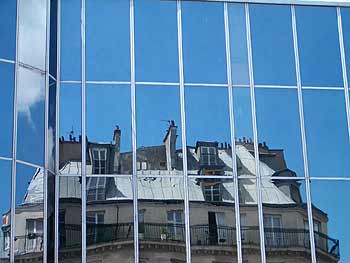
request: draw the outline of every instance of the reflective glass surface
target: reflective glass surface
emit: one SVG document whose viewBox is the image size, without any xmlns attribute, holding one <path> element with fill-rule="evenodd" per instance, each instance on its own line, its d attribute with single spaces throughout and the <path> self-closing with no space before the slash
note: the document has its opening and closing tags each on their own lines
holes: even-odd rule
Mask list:
<svg viewBox="0 0 350 263">
<path fill-rule="evenodd" d="M 1 179 L 0 194 L 0 211 L 2 218 L 2 222 L 0 234 L 0 254 L 1 262 L 5 263 L 9 262 L 10 245 L 10 241 L 11 221 L 10 223 L 11 217 L 11 180 L 12 176 L 11 171 L 12 171 L 11 167 L 12 163 L 9 161 L 0 160 L 0 175 Z"/>
<path fill-rule="evenodd" d="M 139 85 L 136 87 L 137 131 L 137 141 L 138 145 L 137 154 L 137 169 L 139 175 L 182 175 L 183 166 L 182 155 L 181 124 L 180 109 L 179 86 L 153 86 Z"/>
<path fill-rule="evenodd" d="M 56 159 L 56 128 L 57 130 L 56 123 L 57 120 L 56 115 L 56 107 L 57 103 L 56 94 L 57 90 L 56 81 L 50 78 L 49 91 L 49 103 L 48 108 L 49 106 L 48 112 L 49 116 L 48 117 L 48 149 L 47 155 L 48 161 L 48 167 L 51 171 L 55 171 Z"/>
<path fill-rule="evenodd" d="M 152 0 L 150 1 L 139 0 L 135 2 L 135 41 L 136 63 L 136 81 L 154 81 L 177 82 L 179 78 L 177 38 L 177 27 L 176 6 L 176 2 Z"/>
<path fill-rule="evenodd" d="M 234 123 L 234 129 L 235 139 L 237 140 L 236 144 L 248 144 L 248 143 L 252 144 L 253 137 L 252 118 L 251 100 L 250 89 L 248 88 L 237 87 L 232 89 L 233 97 L 233 101 Z"/>
<path fill-rule="evenodd" d="M 298 35 L 298 42 L 300 61 L 301 80 L 303 86 L 315 86 L 342 87 L 342 77 L 340 51 L 337 24 L 336 8 L 326 7 L 312 7 L 298 6 L 296 9 L 296 16 Z"/>
<path fill-rule="evenodd" d="M 129 5 L 129 1 L 123 0 L 116 1 L 110 0 L 86 0 L 86 76 L 87 80 L 121 80 L 126 81 L 130 79 L 130 46 Z"/>
<path fill-rule="evenodd" d="M 11 157 L 12 153 L 12 141 L 13 119 L 13 104 L 14 82 L 14 65 L 7 63 L 0 63 L 0 117 L 2 129 L 0 136 L 0 156 L 7 157 Z"/>
<path fill-rule="evenodd" d="M 19 66 L 18 72 L 17 93 L 17 111 L 18 115 L 17 124 L 18 125 L 17 132 L 17 159 L 20 160 L 30 162 L 42 166 L 44 163 L 44 127 L 45 105 L 45 75 Z"/>
<path fill-rule="evenodd" d="M 258 128 L 258 134 L 259 148 L 260 152 L 259 157 L 262 162 L 266 162 L 270 167 L 273 162 L 274 156 L 280 156 L 280 161 L 276 163 L 275 167 L 271 169 L 265 169 L 269 168 L 261 165 L 260 172 L 262 176 L 294 176 L 304 177 L 301 137 L 300 122 L 298 104 L 297 89 L 255 89 L 256 107 L 256 112 Z M 284 170 L 288 167 L 290 173 L 284 174 Z"/>
<path fill-rule="evenodd" d="M 250 5 L 251 32 L 253 56 L 254 76 L 255 84 L 286 85 L 296 85 L 296 80 L 293 45 L 292 24 L 290 6 L 286 5 Z"/>
<path fill-rule="evenodd" d="M 29 255 L 33 259 L 40 261 L 42 261 L 43 255 L 44 221 L 44 169 L 36 168 L 22 164 L 17 163 L 16 168 L 16 186 L 15 201 L 16 205 L 15 212 L 15 234 L 14 238 L 15 242 L 14 246 L 15 260 L 17 263 Z"/>
<path fill-rule="evenodd" d="M 188 83 L 227 83 L 226 68 L 225 38 L 224 29 L 224 14 L 223 3 L 196 2 L 184 1 L 182 4 L 182 21 L 183 41 L 184 69 L 185 81 Z"/>
<path fill-rule="evenodd" d="M 99 262 L 124 262 L 129 263 L 134 262 L 134 248 L 133 241 L 134 235 L 133 210 L 132 177 L 103 177 L 91 176 L 87 178 L 87 186 L 86 199 L 87 201 L 86 224 L 87 261 L 97 260 Z M 98 247 L 108 247 L 109 249 L 102 253 L 95 248 Z"/>
<path fill-rule="evenodd" d="M 185 99 L 187 128 L 187 152 L 188 174 L 199 175 L 225 175 L 226 169 L 215 169 L 222 166 L 223 162 L 219 156 L 221 153 L 226 158 L 230 158 L 228 154 L 231 148 L 229 118 L 228 92 L 227 88 L 217 87 L 194 87 L 186 86 L 185 91 L 186 98 Z M 212 170 L 210 166 L 215 167 Z"/>
<path fill-rule="evenodd" d="M 60 46 L 61 80 L 81 80 L 81 23 L 80 25 L 81 18 L 81 0 L 61 0 L 60 26 L 61 30 L 60 35 Z"/>
<path fill-rule="evenodd" d="M 0 58 L 10 59 L 14 60 L 15 56 L 16 43 L 16 1 L 10 0 L 3 0 L 0 4 L 0 34 L 2 37 L 2 39 L 6 39 L 6 41 L 1 41 L 0 46 Z"/>
<path fill-rule="evenodd" d="M 183 180 L 178 178 L 161 177 L 146 177 L 138 179 L 138 209 L 139 231 L 139 240 L 140 262 L 185 262 L 186 256 L 185 240 L 184 205 L 183 201 L 184 197 L 183 184 Z"/>
<path fill-rule="evenodd" d="M 40 69 L 45 70 L 46 44 L 46 31 L 47 1 L 43 0 L 19 0 L 19 10 L 18 55 L 18 60 L 23 63 L 33 66 Z"/>
<path fill-rule="evenodd" d="M 344 45 L 346 62 L 347 74 L 348 81 L 350 78 L 350 8 L 342 8 L 341 10 L 342 22 L 342 26 Z"/>
<path fill-rule="evenodd" d="M 331 258 L 334 262 L 345 263 L 349 257 L 350 253 L 348 244 L 350 239 L 350 234 L 347 221 L 349 210 L 343 208 L 347 206 L 349 187 L 350 186 L 348 181 L 319 181 L 313 180 L 311 183 L 312 202 L 314 206 L 313 211 L 313 215 L 314 235 L 318 261 L 331 261 Z"/>
<path fill-rule="evenodd" d="M 245 85 L 249 84 L 248 56 L 247 51 L 246 19 L 244 4 L 235 4 L 229 3 L 228 6 L 229 28 L 230 44 L 231 66 L 232 76 L 232 80 L 233 84 L 237 85 Z"/>
<path fill-rule="evenodd" d="M 255 177 L 250 177 L 252 178 L 239 179 L 238 183 L 239 187 L 240 222 L 241 228 L 242 255 L 243 260 L 250 262 L 261 262 L 260 249 L 260 239 L 259 228 L 257 191 L 257 185 Z M 247 170 L 243 174 L 250 176 L 252 171 Z M 241 167 L 244 169 L 244 163 Z"/>
<path fill-rule="evenodd" d="M 81 177 L 75 176 L 60 176 L 59 181 L 59 208 L 58 212 L 59 226 L 59 246 L 58 248 L 59 262 L 66 262 L 67 258 L 72 262 L 81 262 L 81 245 L 82 231 L 81 233 L 82 225 L 82 212 L 81 189 Z"/>
<path fill-rule="evenodd" d="M 194 262 L 202 262 L 206 261 L 217 262 L 231 262 L 236 249 L 236 231 L 235 222 L 234 197 L 234 190 L 232 178 L 224 179 L 215 179 L 201 178 L 193 179 L 189 179 L 190 205 L 190 214 L 191 248 L 192 258 Z M 223 253 L 217 254 L 215 250 L 219 250 Z"/>
<path fill-rule="evenodd" d="M 130 85 L 120 86 L 109 85 L 104 86 L 98 85 L 87 85 L 86 90 L 86 116 L 87 152 L 86 169 L 87 174 L 131 174 L 132 172 L 131 126 Z"/>
<path fill-rule="evenodd" d="M 278 179 L 274 180 L 263 178 L 261 190 L 262 191 L 263 213 L 266 255 L 268 262 L 278 260 L 281 250 L 288 249 L 289 253 L 288 257 L 293 257 L 294 262 L 310 262 L 311 258 L 310 241 L 307 208 L 305 190 L 305 184 L 304 180 L 286 180 Z M 304 250 L 306 253 L 299 253 L 300 250 Z M 326 247 L 323 248 L 327 251 Z"/>
<path fill-rule="evenodd" d="M 59 107 L 60 111 L 59 116 L 60 116 L 59 123 L 59 174 L 66 174 L 79 175 L 81 172 L 81 111 L 81 84 L 62 84 L 60 87 L 60 96 Z"/>
<path fill-rule="evenodd" d="M 309 173 L 311 177 L 349 177 L 350 162 L 349 161 L 350 155 L 349 134 L 347 128 L 347 122 L 346 117 L 344 91 L 324 90 L 313 91 L 311 90 L 303 90 L 306 136 L 307 144 L 309 167 Z"/>
</svg>

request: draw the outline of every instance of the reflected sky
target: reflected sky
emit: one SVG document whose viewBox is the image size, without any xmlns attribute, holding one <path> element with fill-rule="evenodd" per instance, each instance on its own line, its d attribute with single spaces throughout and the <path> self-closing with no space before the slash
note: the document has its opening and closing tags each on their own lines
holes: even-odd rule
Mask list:
<svg viewBox="0 0 350 263">
<path fill-rule="evenodd" d="M 223 3 L 216 3 L 202 2 L 198 3 L 187 1 L 182 2 L 182 20 L 183 42 L 184 68 L 185 81 L 189 83 L 227 83 L 226 68 L 225 38 L 224 29 Z"/>
<path fill-rule="evenodd" d="M 19 0 L 19 30 L 18 43 L 19 61 L 24 63 L 38 68 L 43 70 L 45 69 L 46 39 L 46 5 L 47 1 L 43 0 Z M 33 14 L 37 14 L 34 17 Z"/>
<path fill-rule="evenodd" d="M 318 86 L 340 87 L 343 85 L 341 69 L 341 64 L 339 44 L 337 25 L 336 8 L 313 7 L 297 6 L 296 9 L 296 16 L 298 35 L 298 43 L 302 85 L 305 86 Z"/>
<path fill-rule="evenodd" d="M 16 31 L 16 1 L 8 0 L 4 0 L 0 2 L 0 35 L 7 41 L 0 41 L 0 58 L 10 59 L 14 60 L 15 56 L 15 43 L 16 39 L 15 35 Z"/>
<path fill-rule="evenodd" d="M 300 122 L 298 105 L 297 90 L 281 89 L 255 89 L 258 132 L 258 141 L 261 142 L 265 141 L 270 149 L 282 149 L 287 163 L 287 167 L 295 171 L 299 177 L 304 177 L 303 166 L 303 160 L 301 140 Z"/>
<path fill-rule="evenodd" d="M 81 35 L 80 31 L 81 25 L 80 26 L 81 0 L 62 0 L 61 3 L 61 45 L 60 53 L 61 57 L 61 80 L 81 80 L 81 43 L 80 39 Z"/>
<path fill-rule="evenodd" d="M 130 51 L 129 1 L 125 0 L 102 0 L 98 1 L 92 0 L 86 0 L 86 76 L 87 80 L 121 80 L 126 81 L 130 79 Z"/>
<path fill-rule="evenodd" d="M 286 5 L 250 5 L 251 33 L 253 56 L 254 78 L 255 84 L 284 85 L 296 85 L 296 81 L 294 57 L 293 41 L 290 6 Z"/>
<path fill-rule="evenodd" d="M 31 162 L 39 165 L 43 165 L 44 160 L 44 117 L 45 105 L 44 101 L 45 83 L 44 75 L 21 67 L 19 69 L 19 78 L 17 94 L 18 123 L 17 140 L 17 159 Z"/>
<path fill-rule="evenodd" d="M 155 81 L 178 82 L 178 59 L 177 36 L 176 2 L 152 0 L 148 1 L 138 0 L 135 3 L 135 38 L 136 72 L 136 81 Z"/>
<path fill-rule="evenodd" d="M 306 136 L 308 151 L 309 170 L 311 177 L 349 177 L 350 164 L 349 160 L 350 154 L 349 136 L 347 128 L 345 106 L 344 91 L 337 91 L 321 90 L 317 91 L 311 90 L 303 90 Z"/>
<path fill-rule="evenodd" d="M 350 231 L 348 225 L 348 220 L 350 216 L 350 212 L 348 208 L 347 210 L 348 204 L 350 182 L 334 181 L 319 181 L 313 180 L 311 183 L 311 191 L 313 204 L 318 208 L 327 213 L 329 221 L 327 225 L 328 229 L 328 235 L 333 238 L 338 239 L 340 244 L 340 259 L 339 263 L 347 263 L 350 255 L 349 247 L 350 237 Z"/>
<path fill-rule="evenodd" d="M 11 157 L 12 151 L 12 143 L 13 109 L 13 104 L 14 70 L 14 65 L 6 63 L 0 63 L 0 121 L 1 119 L 3 129 L 2 129 L 0 137 L 0 156 Z"/>
</svg>

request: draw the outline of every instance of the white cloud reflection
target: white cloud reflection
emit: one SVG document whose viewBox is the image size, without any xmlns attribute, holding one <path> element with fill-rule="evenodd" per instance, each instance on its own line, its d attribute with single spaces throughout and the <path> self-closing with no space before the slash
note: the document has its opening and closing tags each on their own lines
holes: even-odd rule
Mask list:
<svg viewBox="0 0 350 263">
<path fill-rule="evenodd" d="M 32 108 L 40 102 L 44 101 L 45 97 L 45 80 L 44 75 L 22 67 L 19 67 L 18 77 L 17 98 L 17 109 L 19 114 L 24 114 L 29 124 L 34 128 L 35 126 L 32 119 Z"/>
<path fill-rule="evenodd" d="M 19 4 L 19 37 L 18 41 L 19 61 L 24 63 L 44 70 L 45 68 L 46 33 L 46 0 L 21 0 Z"/>
</svg>

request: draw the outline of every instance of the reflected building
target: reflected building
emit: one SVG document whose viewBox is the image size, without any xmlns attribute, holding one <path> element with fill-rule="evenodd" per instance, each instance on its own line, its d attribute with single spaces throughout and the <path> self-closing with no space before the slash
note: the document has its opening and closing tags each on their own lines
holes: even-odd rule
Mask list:
<svg viewBox="0 0 350 263">
<path fill-rule="evenodd" d="M 177 126 L 171 121 L 161 145 L 142 147 L 137 149 L 138 191 L 138 234 L 142 255 L 141 262 L 185 262 L 185 242 L 184 201 L 182 149 L 176 149 Z M 133 243 L 134 235 L 132 178 L 128 176 L 132 168 L 132 157 L 130 152 L 120 152 L 120 143 L 122 132 L 117 126 L 113 134 L 113 141 L 108 143 L 87 142 L 86 228 L 87 257 L 105 262 L 131 262 L 133 257 Z M 231 262 L 236 256 L 236 232 L 234 202 L 234 189 L 232 169 L 232 146 L 225 142 L 198 141 L 195 146 L 187 146 L 188 172 L 198 177 L 189 177 L 188 184 L 191 211 L 190 218 L 190 227 L 192 262 Z M 283 262 L 310 262 L 310 245 L 306 204 L 302 197 L 299 180 L 289 180 L 298 175 L 287 167 L 283 149 L 271 149 L 263 142 L 259 147 L 260 162 L 262 181 L 262 199 L 264 210 L 264 224 L 266 253 L 270 257 Z M 71 135 L 67 139 L 60 137 L 60 181 L 59 238 L 60 258 L 61 262 L 79 262 L 81 250 L 81 151 L 81 135 L 78 140 Z M 243 262 L 257 262 L 260 257 L 259 231 L 256 208 L 257 196 L 253 140 L 244 138 L 236 141 L 235 149 L 238 175 L 241 179 L 238 186 L 240 209 L 242 250 L 250 252 Z M 43 246 L 43 173 L 39 168 L 32 177 L 22 203 L 16 209 L 15 253 L 19 261 L 41 262 Z M 327 228 L 328 217 L 326 212 L 313 206 L 315 242 L 320 262 L 339 262 L 339 241 L 329 236 Z M 8 251 L 10 214 L 3 214 L 2 237 L 3 254 Z M 272 180 L 270 176 L 288 178 L 283 180 Z"/>
</svg>

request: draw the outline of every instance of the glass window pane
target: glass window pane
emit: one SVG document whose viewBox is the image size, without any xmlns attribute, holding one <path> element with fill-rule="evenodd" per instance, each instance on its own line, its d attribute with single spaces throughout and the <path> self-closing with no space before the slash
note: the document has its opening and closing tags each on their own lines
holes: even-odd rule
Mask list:
<svg viewBox="0 0 350 263">
<path fill-rule="evenodd" d="M 81 177 L 75 176 L 60 176 L 59 184 L 59 246 L 58 250 L 59 256 L 59 262 L 65 261 L 63 260 L 68 257 L 72 262 L 81 262 L 81 237 L 82 221 L 82 217 L 81 188 Z"/>
<path fill-rule="evenodd" d="M 60 41 L 61 71 L 61 80 L 80 80 L 82 75 L 81 70 L 81 6 L 81 0 L 61 0 L 61 37 Z"/>
<path fill-rule="evenodd" d="M 230 140 L 230 127 L 229 116 L 228 93 L 227 88 L 215 87 L 191 87 L 187 86 L 185 91 L 186 99 L 185 103 L 186 105 L 187 142 L 188 173 L 196 175 L 198 174 L 207 175 L 226 175 L 226 169 L 223 170 L 209 167 L 203 161 L 206 155 L 204 154 L 200 154 L 199 147 L 203 146 L 216 148 L 215 154 L 216 162 L 212 165 L 221 167 L 224 163 L 221 159 L 217 158 L 216 154 L 225 156 L 229 158 L 231 145 Z"/>
<path fill-rule="evenodd" d="M 196 2 L 184 1 L 182 4 L 182 23 L 183 39 L 184 61 L 184 78 L 187 83 L 227 83 L 226 59 L 224 25 L 224 14 L 223 3 Z"/>
<path fill-rule="evenodd" d="M 57 11 L 58 1 L 51 0 L 50 5 L 50 37 L 49 58 L 49 74 L 55 78 L 57 78 L 57 38 L 58 34 L 57 29 L 58 12 Z"/>
<path fill-rule="evenodd" d="M 15 60 L 16 36 L 16 1 L 10 0 L 4 0 L 0 2 L 0 34 L 2 37 L 2 39 L 6 39 L 6 41 L 0 41 L 0 58 L 10 59 Z"/>
<path fill-rule="evenodd" d="M 0 160 L 0 173 L 1 177 L 0 196 L 0 213 L 2 217 L 2 228 L 0 232 L 0 256 L 1 260 L 5 263 L 9 262 L 10 244 L 10 238 L 11 224 L 10 220 L 11 216 L 11 180 L 12 176 L 11 171 L 12 173 L 11 165 L 12 165 L 11 161 L 6 161 Z"/>
<path fill-rule="evenodd" d="M 153 0 L 149 1 L 139 0 L 135 2 L 135 41 L 136 63 L 136 80 L 141 81 L 154 81 L 177 82 L 179 81 L 179 77 L 177 39 L 177 31 L 176 2 L 168 1 L 157 1 Z"/>
<path fill-rule="evenodd" d="M 252 47 L 254 71 L 254 78 L 255 84 L 284 85 L 296 85 L 296 81 L 293 42 L 290 5 L 250 5 L 251 32 L 252 38 Z"/>
<path fill-rule="evenodd" d="M 87 261 L 99 260 L 100 263 L 109 262 L 123 262 L 130 263 L 134 262 L 134 249 L 133 240 L 134 236 L 133 209 L 132 178 L 128 177 L 103 177 L 89 176 L 87 179 L 87 210 L 86 219 L 87 223 L 86 230 L 86 235 L 87 251 L 94 251 L 96 252 L 87 254 Z M 117 249 L 112 249 L 96 251 L 95 250 L 96 246 L 102 247 L 117 246 L 121 246 Z"/>
<path fill-rule="evenodd" d="M 344 91 L 339 90 L 303 90 L 306 136 L 310 177 L 349 177 L 350 163 L 350 154 L 349 135 L 347 127 L 347 123 L 345 105 Z"/>
<path fill-rule="evenodd" d="M 244 260 L 255 262 L 261 262 L 260 249 L 259 219 L 258 218 L 257 193 L 256 179 L 252 177 L 251 179 L 239 179 L 239 197 L 240 211 L 241 229 L 242 251 L 242 256 Z"/>
<path fill-rule="evenodd" d="M 244 4 L 235 4 L 229 3 L 228 6 L 229 24 L 230 46 L 231 64 L 232 76 L 232 80 L 233 84 L 238 85 L 245 85 L 249 84 L 248 56 L 247 51 L 246 21 Z"/>
<path fill-rule="evenodd" d="M 131 134 L 131 125 L 130 86 L 98 85 L 87 85 L 86 92 L 86 132 L 88 140 L 87 145 L 87 174 L 132 174 L 132 157 Z M 93 151 L 97 151 L 98 155 L 93 157 Z M 103 153 L 105 153 L 107 158 L 104 158 Z M 91 159 L 95 159 L 93 163 Z"/>
<path fill-rule="evenodd" d="M 322 261 L 346 262 L 350 255 L 349 246 L 348 246 L 350 239 L 350 234 L 348 226 L 348 217 L 349 209 L 344 209 L 348 204 L 348 196 L 350 184 L 348 181 L 319 181 L 313 180 L 311 183 L 311 195 L 314 208 L 313 211 L 313 218 L 314 226 L 318 223 L 319 230 L 314 229 L 315 243 L 318 261 L 324 260 Z"/>
<path fill-rule="evenodd" d="M 60 102 L 59 110 L 60 108 L 59 131 L 59 170 L 60 174 L 66 174 L 79 175 L 81 172 L 81 111 L 81 84 L 62 84 L 60 87 Z"/>
<path fill-rule="evenodd" d="M 301 136 L 298 102 L 297 89 L 259 89 L 255 89 L 256 107 L 256 111 L 259 143 L 260 161 L 264 162 L 266 165 L 260 167 L 261 176 L 272 176 L 293 177 L 297 176 L 302 177 L 304 176 Z M 277 158 L 281 159 L 277 162 L 273 161 Z M 284 171 L 288 167 L 289 171 Z"/>
<path fill-rule="evenodd" d="M 298 33 L 300 65 L 302 85 L 307 86 L 320 86 L 339 87 L 343 86 L 340 54 L 338 33 L 336 12 L 336 8 L 322 7 L 312 7 L 298 6 L 296 9 L 296 16 Z"/>
<path fill-rule="evenodd" d="M 267 253 L 267 261 L 286 261 L 292 258 L 297 262 L 311 262 L 311 256 L 310 241 L 308 228 L 305 228 L 308 224 L 305 184 L 304 180 L 279 180 L 263 179 L 261 188 L 263 203 L 265 241 L 265 246 Z M 288 249 L 289 254 L 281 254 L 277 253 L 282 249 Z M 300 249 L 308 253 L 299 253 Z"/>
<path fill-rule="evenodd" d="M 346 62 L 347 74 L 348 82 L 350 79 L 350 8 L 342 8 L 341 10 L 342 22 L 342 26 L 344 45 Z"/>
<path fill-rule="evenodd" d="M 56 91 L 57 93 L 56 85 L 56 81 L 53 81 L 50 77 L 49 92 L 49 103 L 48 116 L 49 114 L 48 121 L 48 153 L 47 151 L 48 157 L 48 163 L 49 167 L 48 167 L 51 171 L 55 171 L 56 157 L 55 150 L 56 152 L 56 98 Z"/>
<path fill-rule="evenodd" d="M 192 179 L 189 179 L 190 207 L 190 224 L 192 260 L 196 262 L 205 262 L 209 256 L 212 262 L 233 262 L 236 246 L 236 229 L 235 225 L 234 194 L 234 188 L 232 179 L 220 180 L 222 179 L 206 179 L 202 178 Z M 221 189 L 217 192 L 209 191 L 205 191 L 208 187 Z M 217 250 L 226 252 L 218 255 Z M 201 253 L 201 250 L 207 250 L 207 253 Z"/>
<path fill-rule="evenodd" d="M 19 21 L 18 44 L 18 60 L 24 63 L 35 67 L 40 69 L 45 70 L 46 46 L 46 21 L 47 1 L 43 0 L 19 0 Z"/>
<path fill-rule="evenodd" d="M 29 254 L 34 255 L 38 261 L 42 261 L 43 255 L 43 233 L 41 223 L 44 217 L 44 170 L 39 168 L 35 168 L 18 163 L 16 166 L 16 196 L 15 201 L 16 205 L 15 218 L 15 238 L 14 236 L 15 244 L 14 243 L 15 260 L 17 261 Z"/>
<path fill-rule="evenodd" d="M 139 223 L 140 262 L 144 261 L 153 262 L 185 262 L 186 257 L 185 240 L 185 230 L 184 221 L 177 219 L 177 213 L 183 213 L 184 209 L 184 201 L 183 180 L 178 178 L 162 177 L 146 177 L 138 179 L 138 208 L 144 211 L 144 222 Z"/>
<path fill-rule="evenodd" d="M 13 119 L 13 102 L 14 80 L 14 65 L 7 63 L 0 63 L 0 118 L 2 127 L 0 137 L 0 156 L 7 157 L 12 157 L 12 141 Z"/>
<path fill-rule="evenodd" d="M 129 1 L 123 0 L 116 1 L 110 0 L 86 0 L 86 74 L 87 80 L 111 80 L 126 81 L 130 79 L 130 44 L 129 7 Z"/>
<path fill-rule="evenodd" d="M 161 174 L 167 175 L 172 174 L 182 174 L 182 151 L 180 107 L 179 86 L 153 86 L 139 85 L 136 87 L 137 113 L 137 143 L 138 141 L 137 157 L 138 161 L 142 163 L 142 171 L 138 171 L 140 175 Z"/>
<path fill-rule="evenodd" d="M 45 75 L 19 66 L 18 74 L 17 97 L 18 124 L 17 135 L 17 159 L 37 164 L 42 166 L 44 162 L 44 127 L 45 97 Z"/>
<path fill-rule="evenodd" d="M 237 143 L 249 143 L 253 139 L 252 120 L 251 105 L 250 88 L 243 88 L 239 87 L 237 88 L 233 88 L 233 100 L 234 122 L 234 131 Z"/>
</svg>

